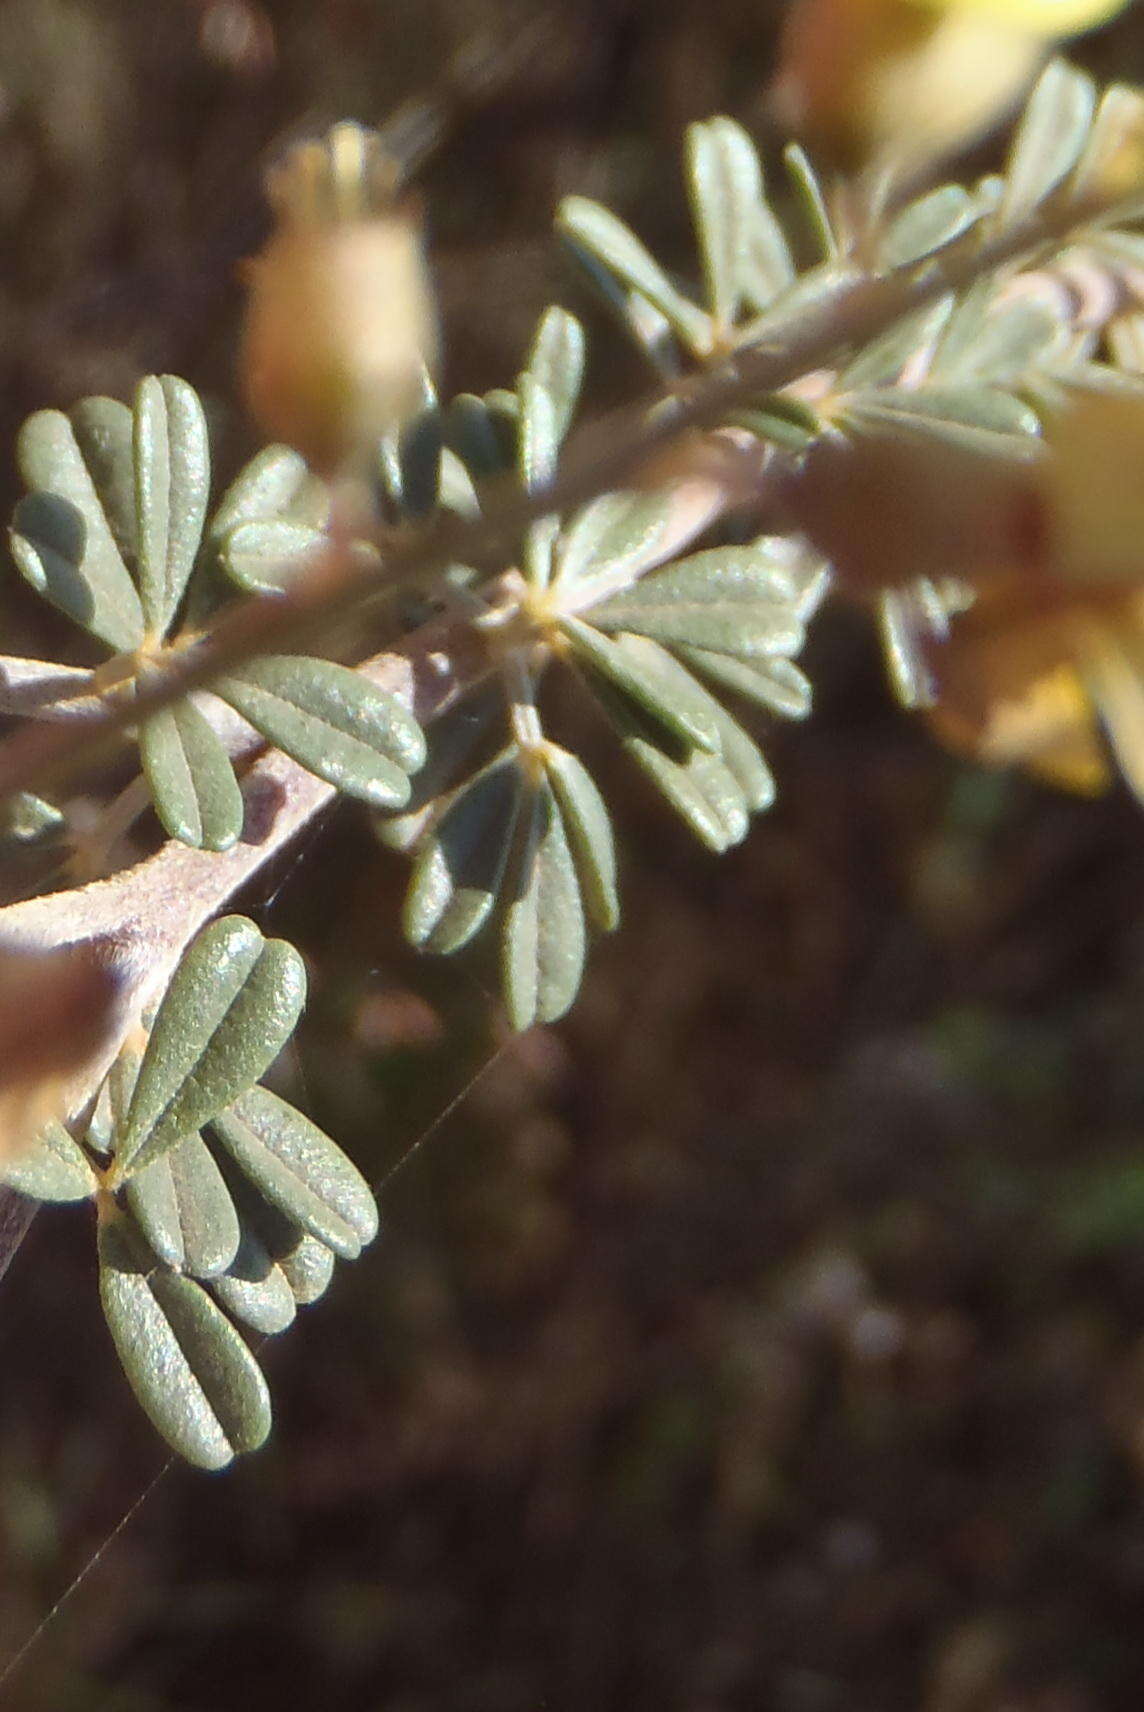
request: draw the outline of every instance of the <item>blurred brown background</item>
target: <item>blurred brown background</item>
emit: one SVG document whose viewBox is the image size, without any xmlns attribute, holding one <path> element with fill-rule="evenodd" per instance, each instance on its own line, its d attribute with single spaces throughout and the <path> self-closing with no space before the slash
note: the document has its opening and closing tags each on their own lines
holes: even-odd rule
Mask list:
<svg viewBox="0 0 1144 1712">
<path fill-rule="evenodd" d="M 781 800 L 742 849 L 719 862 L 700 851 L 584 726 L 583 741 L 619 800 L 627 914 L 567 1024 L 512 1043 L 382 1194 L 382 1238 L 267 1355 L 279 1421 L 271 1448 L 220 1479 L 172 1469 L 108 1549 L 0 1701 L 29 1712 L 221 1712 L 268 1707 L 380 1712 L 1138 1712 L 1144 1683 L 1144 816 L 1124 795 L 1086 804 L 952 762 L 890 704 L 867 625 L 843 611 L 820 620 L 807 658 L 819 700 L 810 724 L 769 735 Z M 692 265 L 677 156 L 684 123 L 726 109 L 763 135 L 778 6 L 747 0 L 4 0 L 0 15 L 0 446 L 28 410 L 174 369 L 204 389 L 226 474 L 250 445 L 229 384 L 239 302 L 236 262 L 261 242 L 260 165 L 281 141 L 347 115 L 377 122 L 459 63 L 496 68 L 421 177 L 442 296 L 451 386 L 506 384 L 517 369 L 537 312 L 553 293 L 591 315 L 597 400 L 640 379 L 547 238 L 554 200 L 571 188 L 606 199 L 684 271 Z M 314 997 L 296 1052 L 294 1091 L 377 1178 L 412 1145 L 503 1040 L 481 965 L 423 963 L 402 947 L 396 925 L 403 870 L 348 809 L 242 903 L 268 929 L 296 937 L 312 962 Z M 41 1215 L 0 1298 L 0 1656 L 17 1646 L 164 1461 L 117 1371 L 96 1304 L 92 1244 L 81 1213 Z M 1101 73 L 1144 76 L 1144 37 L 1136 10 L 1084 50 Z M 6 648 L 50 646 L 51 625 L 10 580 L 2 597 Z M 7 457 L 0 470 L 4 515 L 16 485 Z"/>
</svg>

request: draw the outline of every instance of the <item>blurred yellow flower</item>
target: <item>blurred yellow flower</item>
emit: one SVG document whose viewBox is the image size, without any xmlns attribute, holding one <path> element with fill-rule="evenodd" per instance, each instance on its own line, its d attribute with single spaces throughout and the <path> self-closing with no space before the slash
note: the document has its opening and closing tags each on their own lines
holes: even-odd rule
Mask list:
<svg viewBox="0 0 1144 1712">
<path fill-rule="evenodd" d="M 278 216 L 277 228 L 263 252 L 247 266 L 249 294 L 239 367 L 248 408 L 265 435 L 296 447 L 318 473 L 333 478 L 372 456 L 381 434 L 415 410 L 422 398 L 422 374 L 436 353 L 436 328 L 417 220 L 393 201 L 392 167 L 371 135 L 354 124 L 336 125 L 325 143 L 301 145 L 270 180 L 268 188 Z"/>
<path fill-rule="evenodd" d="M 1126 0 L 795 0 L 788 11 L 774 93 L 778 116 L 845 166 L 873 160 L 908 175 L 984 133 L 1019 101 L 1054 42 L 1105 22 L 1124 7 Z"/>
</svg>

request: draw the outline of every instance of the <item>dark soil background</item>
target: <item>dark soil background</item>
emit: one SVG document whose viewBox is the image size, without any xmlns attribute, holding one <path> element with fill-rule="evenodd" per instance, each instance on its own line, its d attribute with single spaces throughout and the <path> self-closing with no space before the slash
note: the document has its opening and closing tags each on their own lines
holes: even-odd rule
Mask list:
<svg viewBox="0 0 1144 1712">
<path fill-rule="evenodd" d="M 810 723 L 769 735 L 781 800 L 742 849 L 716 862 L 583 731 L 619 809 L 627 889 L 622 932 L 597 949 L 582 1000 L 565 1026 L 508 1043 L 478 966 L 423 963 L 401 945 L 396 919 L 404 872 L 348 808 L 242 904 L 267 928 L 295 937 L 311 960 L 314 994 L 292 1068 L 297 1093 L 376 1178 L 426 1136 L 382 1193 L 382 1238 L 268 1354 L 278 1425 L 271 1447 L 221 1478 L 173 1468 L 108 1540 L 165 1459 L 118 1372 L 97 1308 L 90 1230 L 68 1210 L 39 1217 L 0 1299 L 0 1659 L 17 1646 L 99 1546 L 103 1553 L 0 1699 L 21 1712 L 226 1712 L 269 1707 L 374 1712 L 1139 1712 L 1144 1678 L 1144 815 L 1123 793 L 1088 804 L 953 762 L 889 702 L 871 634 L 860 616 L 831 610 L 816 627 L 807 659 L 819 697 Z M 683 270 L 692 265 L 677 163 L 682 125 L 722 108 L 764 137 L 777 8 L 755 0 L 265 0 L 4 0 L 0 5 L 0 446 L 32 407 L 131 388 L 141 371 L 175 370 L 204 390 L 226 473 L 252 445 L 230 383 L 240 293 L 236 263 L 261 241 L 260 168 L 280 142 L 348 115 L 377 122 L 418 92 L 446 101 L 448 63 L 499 67 L 456 106 L 444 146 L 422 175 L 454 387 L 505 384 L 517 370 L 537 312 L 553 293 L 590 314 L 547 235 L 555 199 L 574 188 L 610 201 Z M 1144 76 L 1144 35 L 1135 11 L 1085 48 L 1102 73 Z M 6 649 L 50 647 L 51 624 L 11 578 L 2 594 Z M 603 322 L 593 317 L 596 399 L 619 396 L 640 378 Z M 7 457 L 0 468 L 4 515 L 16 488 Z"/>
</svg>

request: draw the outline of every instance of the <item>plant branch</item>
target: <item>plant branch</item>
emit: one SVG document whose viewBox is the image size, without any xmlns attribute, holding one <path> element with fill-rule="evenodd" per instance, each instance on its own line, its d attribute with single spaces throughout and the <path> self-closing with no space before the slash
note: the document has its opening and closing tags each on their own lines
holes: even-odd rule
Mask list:
<svg viewBox="0 0 1144 1712">
<path fill-rule="evenodd" d="M 679 385 L 668 405 L 660 395 L 616 411 L 572 436 L 553 481 L 524 495 L 508 479 L 493 488 L 482 516 L 467 518 L 442 515 L 413 542 L 387 543 L 381 568 L 339 564 L 335 552 L 280 597 L 248 600 L 222 617 L 202 643 L 172 660 L 134 699 L 106 706 L 83 730 L 34 728 L 17 733 L 0 746 L 0 797 L 28 787 L 125 726 L 208 683 L 213 676 L 258 652 L 295 645 L 345 614 L 359 610 L 395 586 L 427 584 L 450 562 L 504 567 L 528 524 L 547 514 L 564 512 L 647 472 L 649 461 L 692 431 L 715 428 L 728 412 L 760 394 L 779 390 L 882 334 L 900 319 L 983 276 L 1073 238 L 1093 221 L 1114 219 L 1118 206 L 1138 215 L 1138 205 L 1084 199 L 1041 210 L 984 242 L 976 232 L 915 268 L 882 276 L 844 267 L 830 290 L 775 317 L 765 340 L 735 353 L 722 369 Z"/>
</svg>

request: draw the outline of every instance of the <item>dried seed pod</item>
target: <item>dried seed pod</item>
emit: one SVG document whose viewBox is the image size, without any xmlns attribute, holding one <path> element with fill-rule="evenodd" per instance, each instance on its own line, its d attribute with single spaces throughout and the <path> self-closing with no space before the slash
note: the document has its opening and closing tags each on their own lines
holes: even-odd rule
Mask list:
<svg viewBox="0 0 1144 1712">
<path fill-rule="evenodd" d="M 297 448 L 316 472 L 328 477 L 343 475 L 370 458 L 381 435 L 415 410 L 422 400 L 422 374 L 436 354 L 436 329 L 416 210 L 395 201 L 396 167 L 374 135 L 351 123 L 335 125 L 324 142 L 300 145 L 268 179 L 268 192 L 277 212 L 277 227 L 263 252 L 247 265 L 249 294 L 239 367 L 247 404 L 263 433 Z"/>
</svg>

